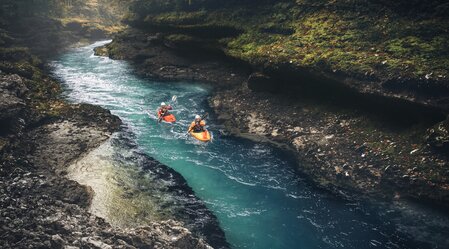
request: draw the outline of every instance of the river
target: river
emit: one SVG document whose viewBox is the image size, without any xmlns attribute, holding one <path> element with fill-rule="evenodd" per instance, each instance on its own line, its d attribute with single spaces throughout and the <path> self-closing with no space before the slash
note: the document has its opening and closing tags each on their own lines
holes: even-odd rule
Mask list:
<svg viewBox="0 0 449 249">
<path fill-rule="evenodd" d="M 141 151 L 177 171 L 184 177 L 195 193 L 217 217 L 229 243 L 234 248 L 358 248 L 439 248 L 437 243 L 430 245 L 418 242 L 422 222 L 418 220 L 403 224 L 403 220 L 414 216 L 421 209 L 410 204 L 375 204 L 343 201 L 315 187 L 299 176 L 297 163 L 292 156 L 269 145 L 250 141 L 234 137 L 221 135 L 220 128 L 213 116 L 206 120 L 214 138 L 211 143 L 201 143 L 186 135 L 186 129 L 196 114 L 203 114 L 208 111 L 207 99 L 212 89 L 208 86 L 197 82 L 159 82 L 137 77 L 128 63 L 94 55 L 93 48 L 108 42 L 104 41 L 84 47 L 70 50 L 53 61 L 52 65 L 54 75 L 63 81 L 64 95 L 69 101 L 77 103 L 82 102 L 99 105 L 109 110 L 123 120 L 126 132 L 132 133 L 134 141 Z M 164 123 L 157 123 L 155 113 L 160 102 L 169 102 L 173 95 L 177 96 L 176 102 L 172 103 L 178 122 L 173 125 Z M 425 227 L 434 226 L 438 229 L 444 225 L 437 222 L 449 224 L 446 219 L 435 219 Z M 439 239 L 447 242 L 444 234 L 440 235 Z M 428 240 L 427 234 L 421 240 Z"/>
</svg>

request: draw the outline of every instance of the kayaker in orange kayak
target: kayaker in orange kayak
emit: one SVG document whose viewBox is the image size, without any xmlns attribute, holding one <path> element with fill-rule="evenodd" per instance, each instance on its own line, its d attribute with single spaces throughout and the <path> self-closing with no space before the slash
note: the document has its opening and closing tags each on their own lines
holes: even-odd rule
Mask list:
<svg viewBox="0 0 449 249">
<path fill-rule="evenodd" d="M 168 105 L 164 102 L 162 102 L 158 110 L 158 113 L 159 121 L 163 119 L 163 117 L 170 115 L 169 110 L 172 110 L 173 109 L 171 105 Z"/>
<path fill-rule="evenodd" d="M 195 119 L 191 124 L 188 130 L 188 132 L 192 132 L 190 131 L 197 132 L 201 132 L 205 131 L 206 122 L 203 120 L 202 120 L 201 116 L 197 115 L 196 114 Z"/>
</svg>

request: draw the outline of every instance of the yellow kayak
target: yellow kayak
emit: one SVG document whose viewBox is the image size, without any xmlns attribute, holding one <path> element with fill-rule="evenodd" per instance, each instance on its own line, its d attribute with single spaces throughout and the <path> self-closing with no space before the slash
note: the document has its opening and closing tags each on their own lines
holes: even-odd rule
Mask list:
<svg viewBox="0 0 449 249">
<path fill-rule="evenodd" d="M 190 134 L 196 139 L 203 142 L 207 142 L 211 140 L 211 136 L 209 132 L 206 130 L 202 132 L 195 132 L 191 131 Z"/>
</svg>

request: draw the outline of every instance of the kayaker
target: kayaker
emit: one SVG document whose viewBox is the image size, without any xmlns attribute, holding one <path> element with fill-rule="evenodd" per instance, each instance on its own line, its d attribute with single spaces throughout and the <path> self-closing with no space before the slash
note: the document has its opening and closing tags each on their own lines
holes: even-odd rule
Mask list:
<svg viewBox="0 0 449 249">
<path fill-rule="evenodd" d="M 189 128 L 188 132 L 191 132 L 193 129 L 193 132 L 201 132 L 205 131 L 206 122 L 203 120 L 202 120 L 201 116 L 197 115 L 196 114 L 195 119 L 191 124 Z"/>
<path fill-rule="evenodd" d="M 172 110 L 173 109 L 171 105 L 168 105 L 164 102 L 162 102 L 159 108 L 158 113 L 159 118 L 161 118 L 165 116 L 169 115 L 169 110 Z"/>
</svg>

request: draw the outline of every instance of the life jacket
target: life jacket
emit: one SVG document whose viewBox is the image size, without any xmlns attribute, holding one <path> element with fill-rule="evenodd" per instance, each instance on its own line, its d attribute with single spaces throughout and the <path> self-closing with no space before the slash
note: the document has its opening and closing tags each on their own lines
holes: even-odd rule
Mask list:
<svg viewBox="0 0 449 249">
<path fill-rule="evenodd" d="M 169 115 L 169 111 L 168 113 L 169 108 L 160 108 L 158 112 L 158 116 L 165 116 Z"/>
<path fill-rule="evenodd" d="M 206 125 L 204 121 L 203 120 L 197 121 L 196 120 L 192 122 L 191 126 L 194 132 L 199 132 L 204 131 L 204 126 Z"/>
</svg>

